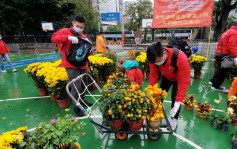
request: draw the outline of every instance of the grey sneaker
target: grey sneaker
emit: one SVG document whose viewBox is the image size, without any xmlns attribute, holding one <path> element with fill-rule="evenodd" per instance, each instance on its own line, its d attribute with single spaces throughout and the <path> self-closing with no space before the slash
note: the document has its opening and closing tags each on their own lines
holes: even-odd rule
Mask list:
<svg viewBox="0 0 237 149">
<path fill-rule="evenodd" d="M 1 72 L 6 73 L 7 71 L 6 70 L 2 70 Z"/>
<path fill-rule="evenodd" d="M 214 88 L 216 87 L 211 86 L 211 89 L 214 90 L 220 91 L 223 92 L 229 92 L 229 89 L 227 89 L 224 87 Z"/>
<path fill-rule="evenodd" d="M 16 69 L 12 69 L 12 72 L 16 72 L 18 70 Z"/>
<path fill-rule="evenodd" d="M 214 84 L 210 81 L 207 83 L 212 86 Z"/>
</svg>

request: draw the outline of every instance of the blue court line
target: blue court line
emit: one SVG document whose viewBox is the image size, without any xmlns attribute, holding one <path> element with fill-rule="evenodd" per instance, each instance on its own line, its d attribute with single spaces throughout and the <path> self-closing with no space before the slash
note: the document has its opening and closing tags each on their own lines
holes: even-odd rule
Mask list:
<svg viewBox="0 0 237 149">
<path fill-rule="evenodd" d="M 18 67 L 22 66 L 27 65 L 38 62 L 42 62 L 56 59 L 60 59 L 61 57 L 61 55 L 53 55 L 55 56 L 50 56 L 37 58 L 24 60 L 13 62 L 12 63 L 14 67 Z M 9 69 L 10 68 L 8 64 L 4 64 L 4 68 L 7 69 Z"/>
</svg>

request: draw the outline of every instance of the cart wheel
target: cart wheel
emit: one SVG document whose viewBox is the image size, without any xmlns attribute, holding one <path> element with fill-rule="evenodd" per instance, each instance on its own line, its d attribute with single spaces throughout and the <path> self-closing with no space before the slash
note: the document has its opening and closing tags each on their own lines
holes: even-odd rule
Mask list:
<svg viewBox="0 0 237 149">
<path fill-rule="evenodd" d="M 147 134 L 149 139 L 152 141 L 155 141 L 160 139 L 161 135 L 162 134 Z"/>
<path fill-rule="evenodd" d="M 115 133 L 116 138 L 120 140 L 124 140 L 127 139 L 128 135 L 127 133 Z"/>
</svg>

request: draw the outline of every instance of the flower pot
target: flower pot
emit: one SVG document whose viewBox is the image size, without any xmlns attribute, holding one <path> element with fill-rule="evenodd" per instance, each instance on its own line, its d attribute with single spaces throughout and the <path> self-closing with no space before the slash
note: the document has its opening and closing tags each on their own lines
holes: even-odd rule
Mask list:
<svg viewBox="0 0 237 149">
<path fill-rule="evenodd" d="M 99 81 L 103 81 L 103 76 L 99 76 Z"/>
<path fill-rule="evenodd" d="M 192 111 L 194 107 L 195 106 L 189 106 L 191 105 L 184 104 L 184 108 L 187 110 Z"/>
<path fill-rule="evenodd" d="M 40 96 L 44 96 L 48 95 L 48 93 L 47 88 L 39 88 L 37 89 L 40 95 Z"/>
<path fill-rule="evenodd" d="M 229 127 L 229 123 L 224 123 L 221 125 L 221 129 L 224 131 L 228 131 Z"/>
<path fill-rule="evenodd" d="M 216 129 L 218 129 L 220 126 L 218 122 L 217 124 L 217 121 L 214 117 L 211 121 L 211 126 Z"/>
<path fill-rule="evenodd" d="M 232 149 L 237 149 L 237 139 L 235 135 L 232 137 Z"/>
<path fill-rule="evenodd" d="M 70 99 L 69 98 L 65 98 L 67 99 L 59 100 L 57 99 L 58 104 L 60 108 L 65 108 L 69 106 L 70 104 Z"/>
<path fill-rule="evenodd" d="M 62 144 L 59 146 L 55 147 L 55 149 L 81 149 L 80 144 L 76 142 L 72 147 L 72 145 L 68 143 L 69 144 Z"/>
<path fill-rule="evenodd" d="M 132 131 L 139 131 L 141 128 L 143 124 L 143 119 L 142 119 L 138 121 L 138 124 L 137 121 L 131 121 L 130 119 L 129 124 L 129 129 Z"/>
<path fill-rule="evenodd" d="M 110 120 L 112 121 L 112 124 L 111 129 L 117 131 L 115 130 L 119 130 L 122 129 L 123 123 L 124 122 L 120 119 L 116 120 L 114 119 Z"/>
<path fill-rule="evenodd" d="M 232 123 L 234 127 L 235 126 L 237 125 L 237 118 L 233 117 L 232 119 Z"/>
<path fill-rule="evenodd" d="M 91 84 L 91 89 L 93 90 L 97 90 L 98 89 L 94 83 Z M 98 82 L 97 83 L 98 85 Z"/>
<path fill-rule="evenodd" d="M 51 93 L 49 94 L 51 99 L 53 102 L 56 101 L 56 96 Z"/>
<path fill-rule="evenodd" d="M 147 121 L 148 130 L 150 131 L 151 129 L 155 130 L 159 130 L 161 122 L 161 119 L 157 119 L 156 121 Z"/>
<path fill-rule="evenodd" d="M 108 78 L 109 80 L 109 75 L 107 76 L 105 76 L 105 80 L 107 83 Z"/>
<path fill-rule="evenodd" d="M 207 119 L 209 115 L 208 114 L 204 114 L 201 112 L 197 112 L 197 117 L 205 119 Z"/>
<path fill-rule="evenodd" d="M 200 79 L 201 75 L 201 73 L 194 72 L 194 78 L 196 79 Z"/>
</svg>

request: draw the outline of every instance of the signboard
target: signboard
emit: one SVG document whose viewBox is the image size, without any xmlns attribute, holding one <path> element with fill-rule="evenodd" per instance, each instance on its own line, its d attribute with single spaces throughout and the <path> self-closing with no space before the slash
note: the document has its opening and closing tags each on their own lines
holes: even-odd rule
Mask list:
<svg viewBox="0 0 237 149">
<path fill-rule="evenodd" d="M 153 28 L 171 28 L 190 27 L 194 27 L 211 26 L 212 22 L 213 8 L 214 1 L 212 0 L 154 0 L 153 20 L 152 27 Z"/>
<path fill-rule="evenodd" d="M 102 21 L 120 21 L 120 13 L 118 12 L 112 12 L 110 13 L 101 13 L 101 17 Z"/>
<path fill-rule="evenodd" d="M 53 30 L 53 26 L 52 22 L 49 22 L 45 23 L 41 23 L 42 25 L 42 30 L 45 31 L 53 31 L 54 29 Z"/>
</svg>

